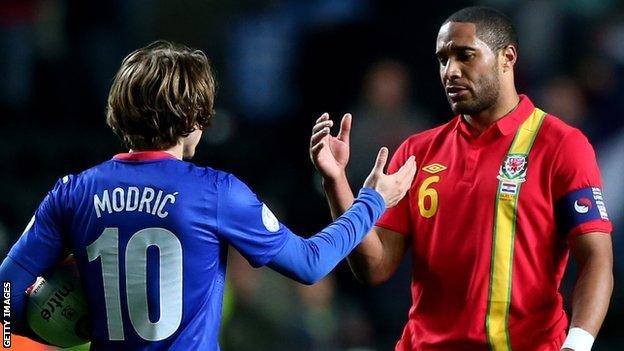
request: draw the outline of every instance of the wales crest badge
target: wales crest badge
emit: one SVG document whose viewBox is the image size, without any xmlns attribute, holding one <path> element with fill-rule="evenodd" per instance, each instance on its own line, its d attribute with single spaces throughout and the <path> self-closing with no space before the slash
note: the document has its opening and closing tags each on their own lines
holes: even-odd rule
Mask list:
<svg viewBox="0 0 624 351">
<path fill-rule="evenodd" d="M 499 171 L 499 175 L 496 177 L 500 180 L 518 183 L 526 182 L 527 164 L 527 160 L 526 155 L 522 154 L 508 154 L 504 160 Z"/>
</svg>

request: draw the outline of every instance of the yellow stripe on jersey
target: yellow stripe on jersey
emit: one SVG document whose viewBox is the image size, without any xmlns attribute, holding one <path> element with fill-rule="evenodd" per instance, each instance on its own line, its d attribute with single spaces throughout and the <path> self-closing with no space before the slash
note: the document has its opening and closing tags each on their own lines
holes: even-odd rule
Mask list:
<svg viewBox="0 0 624 351">
<path fill-rule="evenodd" d="M 511 298 L 514 243 L 518 201 L 521 185 L 524 179 L 519 180 L 507 179 L 499 176 L 499 183 L 496 195 L 491 264 L 491 270 L 486 323 L 486 327 L 488 342 L 492 351 L 511 351 L 511 346 L 508 326 L 509 310 Z M 528 155 L 546 113 L 536 108 L 529 117 L 519 128 L 501 167 L 505 167 L 505 162 L 512 156 L 528 159 Z M 526 162 L 524 167 L 529 166 Z M 508 190 L 510 185 L 512 190 Z"/>
</svg>

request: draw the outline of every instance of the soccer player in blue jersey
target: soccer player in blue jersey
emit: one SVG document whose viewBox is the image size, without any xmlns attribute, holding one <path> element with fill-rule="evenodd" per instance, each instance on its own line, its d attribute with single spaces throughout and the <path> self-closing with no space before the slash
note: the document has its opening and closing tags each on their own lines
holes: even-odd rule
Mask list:
<svg viewBox="0 0 624 351">
<path fill-rule="evenodd" d="M 193 156 L 195 148 L 213 113 L 215 83 L 208 60 L 203 52 L 164 42 L 157 42 L 132 53 L 124 59 L 110 90 L 106 121 L 131 150 L 79 174 L 62 177 L 43 200 L 33 218 L 0 267 L 0 279 L 12 281 L 12 330 L 30 334 L 25 322 L 25 290 L 40 276 L 49 273 L 68 250 L 74 254 L 88 299 L 93 328 L 91 349 L 96 350 L 218 350 L 218 336 L 226 268 L 227 246 L 232 245 L 255 267 L 266 265 L 300 282 L 311 284 L 328 274 L 362 239 L 385 209 L 394 205 L 404 196 L 412 181 L 416 167 L 413 159 L 408 160 L 402 169 L 391 175 L 384 174 L 383 170 L 387 157 L 387 149 L 381 149 L 374 167 L 352 208 L 319 233 L 306 240 L 295 235 L 281 223 L 244 183 L 231 174 L 183 161 Z M 317 149 L 333 146 L 320 144 Z"/>
</svg>

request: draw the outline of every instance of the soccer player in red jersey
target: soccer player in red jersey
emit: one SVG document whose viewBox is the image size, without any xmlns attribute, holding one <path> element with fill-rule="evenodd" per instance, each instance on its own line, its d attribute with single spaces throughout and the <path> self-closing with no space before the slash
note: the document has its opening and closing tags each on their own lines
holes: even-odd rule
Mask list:
<svg viewBox="0 0 624 351">
<path fill-rule="evenodd" d="M 541 351 L 568 350 L 589 351 L 607 312 L 613 284 L 611 229 L 601 191 L 601 180 L 593 149 L 582 132 L 535 107 L 529 98 L 516 92 L 513 70 L 519 53 L 516 34 L 508 18 L 496 10 L 482 7 L 469 7 L 454 13 L 440 27 L 436 45 L 441 82 L 455 117 L 446 124 L 409 137 L 397 150 L 389 166 L 391 173 L 411 155 L 416 157 L 419 169 L 407 196 L 394 208 L 387 210 L 365 239 L 348 258 L 355 276 L 368 284 L 381 284 L 393 274 L 408 249 L 413 251 L 412 304 L 403 333 L 395 348 L 400 351 L 521 350 Z M 349 153 L 350 114 L 343 117 L 339 134 L 335 137 L 330 134 L 331 121 L 325 113 L 314 126 L 310 146 L 311 158 L 323 177 L 323 184 L 334 218 L 347 209 L 354 199 L 345 174 Z M 558 291 L 570 251 L 578 262 L 579 273 L 573 296 L 571 323 L 564 312 L 562 297 Z"/>
</svg>

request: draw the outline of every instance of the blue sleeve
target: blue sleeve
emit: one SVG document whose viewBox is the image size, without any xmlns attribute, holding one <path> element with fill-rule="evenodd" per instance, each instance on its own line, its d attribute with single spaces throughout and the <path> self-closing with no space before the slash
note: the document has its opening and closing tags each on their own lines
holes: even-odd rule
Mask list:
<svg viewBox="0 0 624 351">
<path fill-rule="evenodd" d="M 59 180 L 53 190 L 49 192 L 39 206 L 30 222 L 27 226 L 24 232 L 10 250 L 8 256 L 31 274 L 35 276 L 41 276 L 47 274 L 60 261 L 64 246 L 62 241 L 63 215 L 63 208 L 66 203 L 64 192 L 64 187 L 70 178 L 65 177 L 61 180 Z"/>
<path fill-rule="evenodd" d="M 228 173 L 219 183 L 219 190 L 217 209 L 217 220 L 218 234 L 223 238 L 246 258 L 252 266 L 257 267 L 267 264 L 282 248 L 290 230 L 280 223 L 266 205 L 259 201 L 256 195 L 241 181 L 232 175 Z"/>
<path fill-rule="evenodd" d="M 3 287 L 4 291 L 10 288 L 10 315 L 8 318 L 12 332 L 23 335 L 28 331 L 26 320 L 26 290 L 36 281 L 36 276 L 32 274 L 27 270 L 8 256 L 0 266 L 0 279 L 3 283 Z"/>
<path fill-rule="evenodd" d="M 374 224 L 385 210 L 385 203 L 381 195 L 371 188 L 362 188 L 352 207 L 334 222 L 320 232 L 308 239 L 301 238 L 291 233 L 287 233 L 287 240 L 281 251 L 269 262 L 269 267 L 293 279 L 305 284 L 313 284 L 325 276 L 358 245 L 372 228 Z"/>
</svg>

